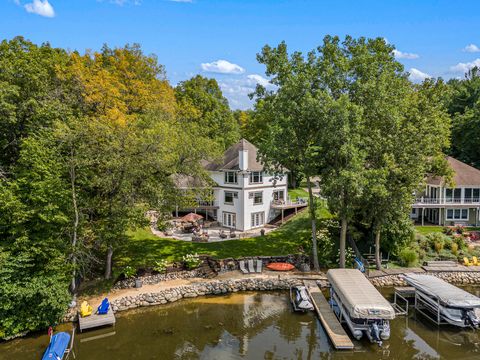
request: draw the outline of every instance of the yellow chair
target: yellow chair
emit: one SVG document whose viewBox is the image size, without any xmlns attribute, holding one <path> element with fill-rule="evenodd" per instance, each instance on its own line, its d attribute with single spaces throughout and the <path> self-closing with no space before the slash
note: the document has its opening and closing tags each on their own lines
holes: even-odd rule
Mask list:
<svg viewBox="0 0 480 360">
<path fill-rule="evenodd" d="M 87 301 L 83 301 L 80 308 L 80 313 L 81 317 L 86 317 L 91 315 L 93 311 L 93 308 L 89 305 Z"/>
<path fill-rule="evenodd" d="M 475 256 L 472 257 L 472 262 L 474 266 L 476 266 L 480 265 L 477 257 Z"/>
<path fill-rule="evenodd" d="M 463 258 L 464 262 L 464 265 L 467 266 L 471 266 L 474 264 L 472 263 L 471 263 L 467 257 L 465 257 Z"/>
</svg>

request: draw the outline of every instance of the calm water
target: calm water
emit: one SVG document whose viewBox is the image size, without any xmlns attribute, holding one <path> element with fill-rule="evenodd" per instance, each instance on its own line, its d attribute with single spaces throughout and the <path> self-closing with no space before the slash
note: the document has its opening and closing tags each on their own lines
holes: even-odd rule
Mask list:
<svg viewBox="0 0 480 360">
<path fill-rule="evenodd" d="M 480 359 L 480 330 L 461 330 L 443 327 L 439 329 L 413 313 L 408 317 L 399 317 L 391 323 L 392 338 L 381 348 L 366 341 L 355 342 L 355 351 L 333 351 L 321 326 L 314 313 L 301 314 L 291 313 L 287 294 L 283 292 L 264 293 L 238 293 L 220 297 L 209 297 L 182 301 L 165 306 L 138 309 L 118 315 L 116 327 L 76 335 L 74 348 L 77 360 L 178 359 L 370 359 Z M 48 342 L 47 335 L 38 335 L 0 344 L 0 359 L 17 360 L 40 359 Z M 480 288 L 468 289 L 479 296 Z M 68 326 L 59 329 L 68 330 Z"/>
</svg>

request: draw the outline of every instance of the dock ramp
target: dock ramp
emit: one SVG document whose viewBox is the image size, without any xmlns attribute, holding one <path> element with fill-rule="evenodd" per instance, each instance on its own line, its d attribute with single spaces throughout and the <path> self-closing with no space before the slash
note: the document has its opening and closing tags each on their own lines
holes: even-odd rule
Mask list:
<svg viewBox="0 0 480 360">
<path fill-rule="evenodd" d="M 315 309 L 324 328 L 331 342 L 336 349 L 344 349 L 348 350 L 354 348 L 353 343 L 347 334 L 337 318 L 317 284 L 315 280 L 304 280 L 304 284 L 311 299 Z"/>
</svg>

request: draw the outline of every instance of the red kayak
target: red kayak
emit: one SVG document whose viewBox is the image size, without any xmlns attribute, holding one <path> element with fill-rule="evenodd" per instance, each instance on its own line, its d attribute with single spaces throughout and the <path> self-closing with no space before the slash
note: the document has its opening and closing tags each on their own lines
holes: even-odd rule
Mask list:
<svg viewBox="0 0 480 360">
<path fill-rule="evenodd" d="M 294 265 L 293 265 L 289 263 L 283 263 L 277 262 L 279 263 L 271 263 L 266 266 L 269 269 L 275 271 L 289 271 L 295 268 Z"/>
</svg>

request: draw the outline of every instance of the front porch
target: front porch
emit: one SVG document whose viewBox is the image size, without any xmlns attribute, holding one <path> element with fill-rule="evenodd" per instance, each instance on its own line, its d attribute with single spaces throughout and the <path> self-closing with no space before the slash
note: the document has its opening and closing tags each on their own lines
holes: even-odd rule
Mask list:
<svg viewBox="0 0 480 360">
<path fill-rule="evenodd" d="M 411 218 L 417 224 L 423 226 L 427 225 L 448 226 L 458 225 L 473 226 L 477 227 L 479 223 L 480 207 L 472 207 L 472 205 L 462 204 L 451 204 L 443 206 L 422 206 L 416 203 L 412 208 Z"/>
</svg>

